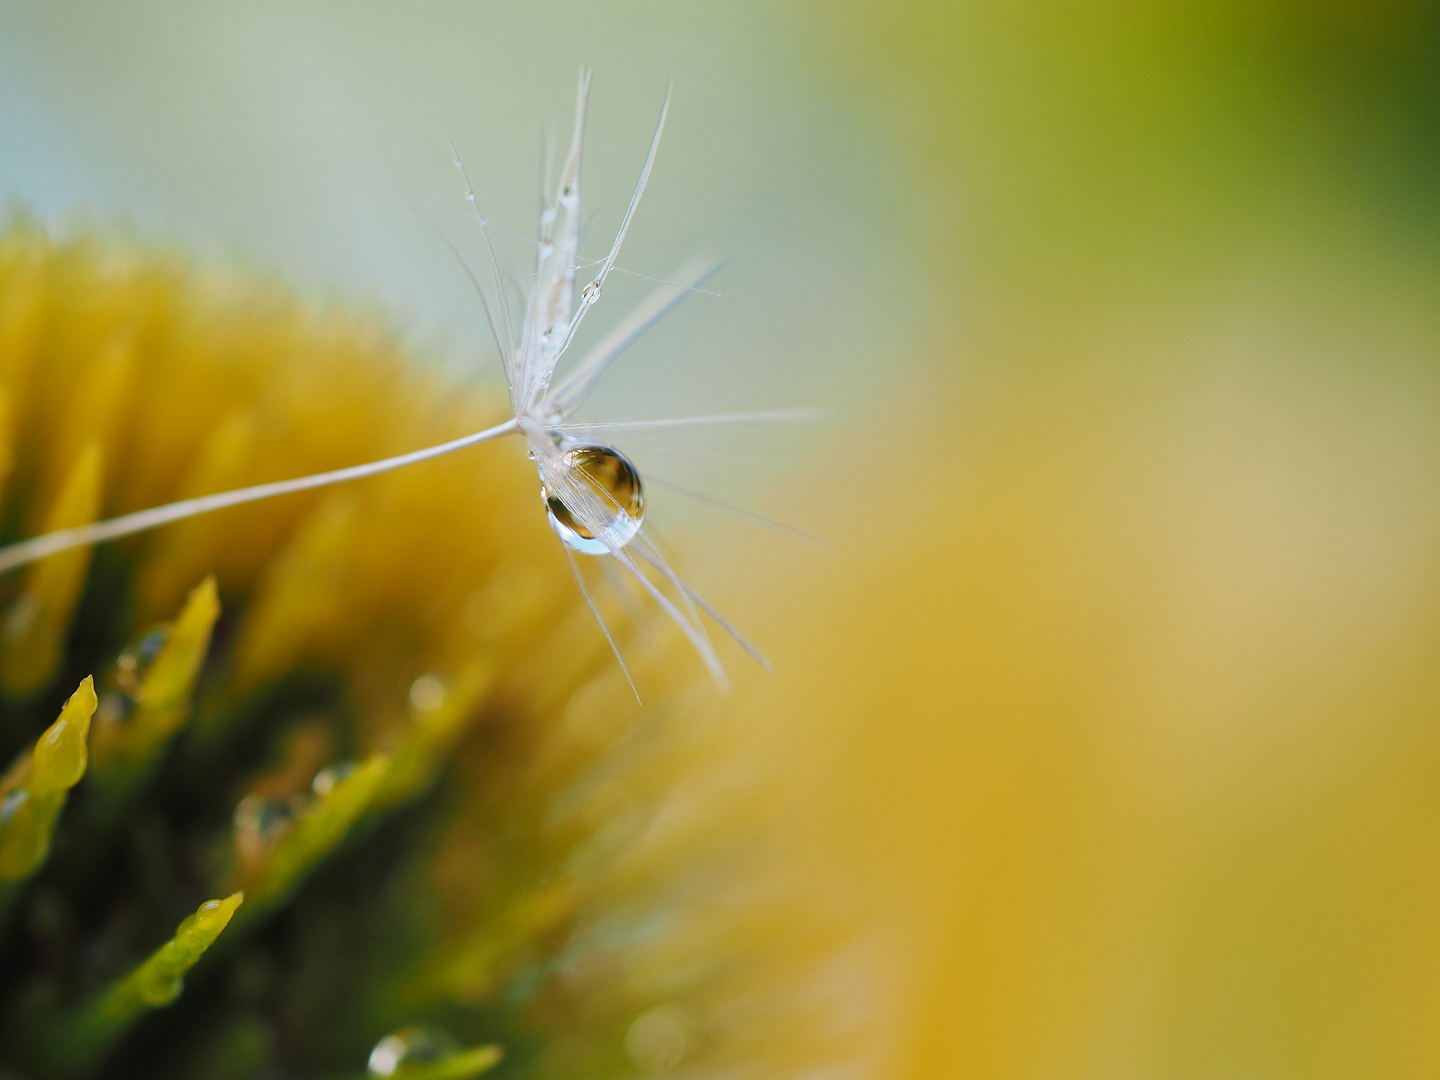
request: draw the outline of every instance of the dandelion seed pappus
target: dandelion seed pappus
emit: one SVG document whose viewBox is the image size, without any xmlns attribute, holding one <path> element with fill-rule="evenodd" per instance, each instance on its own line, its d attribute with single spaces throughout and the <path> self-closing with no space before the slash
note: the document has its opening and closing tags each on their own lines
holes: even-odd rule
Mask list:
<svg viewBox="0 0 1440 1080">
<path fill-rule="evenodd" d="M 464 183 L 464 201 L 483 238 L 489 281 L 474 272 L 454 244 L 445 239 L 471 279 L 502 361 L 512 417 L 492 427 L 439 444 L 365 464 L 182 500 L 83 526 L 50 532 L 0 548 L 0 572 L 70 549 L 106 541 L 231 506 L 350 481 L 411 465 L 506 435 L 523 435 L 540 481 L 540 494 L 549 524 L 562 545 L 580 590 L 634 691 L 629 670 L 573 555 L 609 558 L 681 631 L 720 687 L 728 680 L 701 614 L 721 628 L 763 667 L 771 667 L 758 650 L 675 572 L 645 527 L 646 491 L 639 470 L 621 450 L 601 441 L 634 429 L 791 422 L 810 418 L 804 411 L 790 409 L 651 420 L 580 423 L 572 419 L 618 356 L 692 292 L 699 292 L 721 264 L 711 259 L 692 259 L 667 279 L 649 278 L 657 287 L 585 352 L 562 378 L 555 378 L 560 361 L 574 345 L 587 314 L 604 298 L 606 282 L 614 272 L 639 275 L 616 264 L 651 176 L 671 104 L 667 91 L 649 148 L 618 229 L 606 254 L 595 261 L 581 257 L 582 169 L 592 73 L 580 74 L 572 138 L 556 185 L 541 201 L 531 284 L 521 310 L 513 310 L 487 218 L 461 156 L 451 142 L 454 163 Z M 768 525 L 770 520 L 669 484 L 663 486 Z M 594 274 L 577 292 L 577 276 L 582 268 Z"/>
</svg>

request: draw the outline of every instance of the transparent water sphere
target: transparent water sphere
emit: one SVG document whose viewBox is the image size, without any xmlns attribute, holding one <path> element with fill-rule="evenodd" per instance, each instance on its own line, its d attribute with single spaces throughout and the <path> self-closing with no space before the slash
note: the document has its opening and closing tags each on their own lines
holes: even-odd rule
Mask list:
<svg viewBox="0 0 1440 1080">
<path fill-rule="evenodd" d="M 318 771 L 312 779 L 311 789 L 315 795 L 322 797 L 328 795 L 335 785 L 353 773 L 355 769 L 355 763 L 347 761 L 343 761 L 325 767 Z"/>
<path fill-rule="evenodd" d="M 583 445 L 564 450 L 564 470 L 571 481 L 594 496 L 588 511 L 577 512 L 563 501 L 560 495 L 542 488 L 551 527 L 567 546 L 584 554 L 601 555 L 624 546 L 638 533 L 644 515 L 645 501 L 641 479 L 633 464 L 615 449 L 599 445 Z"/>
<path fill-rule="evenodd" d="M 413 1026 L 400 1029 L 384 1037 L 375 1045 L 368 1059 L 368 1072 L 371 1077 L 392 1077 L 404 1067 L 435 1063 L 455 1055 L 460 1048 L 458 1043 L 443 1030 L 429 1026 Z"/>
</svg>

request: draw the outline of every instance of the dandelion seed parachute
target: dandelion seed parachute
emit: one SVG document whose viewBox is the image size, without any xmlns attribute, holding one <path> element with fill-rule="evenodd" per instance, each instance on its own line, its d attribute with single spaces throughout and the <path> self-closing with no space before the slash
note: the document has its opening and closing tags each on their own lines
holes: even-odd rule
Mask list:
<svg viewBox="0 0 1440 1080">
<path fill-rule="evenodd" d="M 727 683 L 721 663 L 699 615 L 704 610 L 752 656 L 755 648 L 704 603 L 676 576 L 656 546 L 643 536 L 644 488 L 639 472 L 621 452 L 589 436 L 603 425 L 576 425 L 570 419 L 613 362 L 636 339 L 718 269 L 718 263 L 697 260 L 685 265 L 590 350 L 558 385 L 552 385 L 559 362 L 572 345 L 588 311 L 600 301 L 648 184 L 670 109 L 668 91 L 642 169 L 610 249 L 575 301 L 581 225 L 581 168 L 592 73 L 581 72 L 571 144 L 554 195 L 541 204 L 533 283 L 520 320 L 511 312 L 487 220 L 480 211 L 475 190 L 458 152 L 454 162 L 466 184 L 465 197 L 483 233 L 494 279 L 489 292 L 474 273 L 470 273 L 502 357 L 513 419 L 436 445 L 360 465 L 192 498 L 93 523 L 68 526 L 0 548 L 0 573 L 43 558 L 241 504 L 337 484 L 398 469 L 516 432 L 524 435 L 541 481 L 541 494 L 552 529 L 567 548 L 585 555 L 610 555 L 681 629 L 720 686 Z M 676 424 L 795 418 L 790 410 L 772 413 L 647 423 Z M 638 540 L 643 552 L 639 559 L 626 549 Z M 597 607 L 589 603 L 598 621 L 604 622 Z"/>
<path fill-rule="evenodd" d="M 666 623 L 611 615 L 610 631 L 655 708 L 641 715 L 560 560 L 542 557 L 553 541 L 520 438 L 492 447 L 492 462 L 454 453 L 350 487 L 332 486 L 199 516 L 103 548 L 71 548 L 85 564 L 64 574 L 0 578 L 1 650 L 23 659 L 0 665 L 0 763 L 17 762 L 0 781 L 0 1072 L 41 1080 L 88 1080 L 94 1076 L 359 1075 L 382 1042 L 405 1076 L 421 1063 L 408 1031 L 437 1023 L 452 1037 L 435 1075 L 475 1076 L 504 1057 L 526 1075 L 568 1077 L 538 1059 L 554 1050 L 588 1055 L 584 1076 L 627 1075 L 623 1033 L 635 1017 L 673 998 L 673 990 L 634 987 L 617 972 L 625 942 L 584 929 L 627 919 L 588 844 L 611 812 L 593 807 L 557 826 L 553 807 L 638 724 L 690 711 L 663 708 L 693 691 Z M 325 472 L 495 426 L 499 395 L 455 392 L 407 361 L 381 331 L 340 311 L 315 312 L 262 281 L 200 272 L 180 257 L 80 238 L 62 244 L 23 222 L 0 234 L 0 389 L 13 422 L 0 445 L 14 460 L 0 504 L 6 536 L 36 531 L 58 515 L 80 522 L 215 490 L 242 491 L 286 470 Z M 246 898 L 188 975 L 198 942 L 182 916 L 243 890 Z M 85 391 L 115 338 L 134 342 L 126 401 Z"/>
<path fill-rule="evenodd" d="M 671 570 L 645 526 L 645 489 L 628 458 L 606 445 L 630 426 L 590 430 L 572 411 L 624 347 L 687 293 L 665 282 L 520 416 L 487 395 L 457 393 L 408 363 L 384 333 L 341 312 L 315 312 L 262 281 L 199 272 L 184 258 L 79 238 L 62 244 L 22 222 L 0 236 L 0 528 L 6 538 L 69 527 L 8 549 L 12 565 L 68 550 L 0 583 L 0 749 L 20 763 L 0 786 L 0 844 L 10 876 L 0 873 L 0 1069 L 40 1080 L 86 1080 L 89 1076 L 359 1075 L 368 1057 L 397 1074 L 474 1076 L 497 1063 L 540 1078 L 625 1076 L 654 1059 L 655 1016 L 703 1020 L 686 1001 L 734 952 L 682 956 L 695 931 L 657 937 L 677 881 L 717 872 L 703 840 L 638 878 L 623 854 L 665 811 L 667 791 L 715 729 L 693 721 L 716 700 L 678 675 L 677 659 L 719 615 Z M 562 456 L 560 518 L 609 542 L 593 560 L 562 543 L 569 560 L 628 584 L 603 636 L 628 661 L 618 670 L 559 562 L 535 556 L 552 538 L 521 448 Z M 508 468 L 449 451 L 515 433 Z M 217 931 L 200 966 L 182 980 L 200 921 Z M 710 1035 L 661 1056 L 698 1065 Z M 629 703 L 632 674 L 659 706 L 639 714 Z M 714 266 L 696 262 L 675 276 L 683 287 L 700 283 Z M 635 601 L 637 593 L 661 607 L 690 643 Z M 167 521 L 168 529 L 99 549 L 93 546 Z M 695 418 L 695 424 L 779 420 L 781 416 Z M 223 928 L 211 916 L 246 894 Z M 526 322 L 511 319 L 514 362 Z M 645 974 L 683 970 L 687 985 Z M 557 201 L 554 243 L 566 244 Z M 438 1021 L 448 1036 L 414 1035 Z M 70 752 L 84 733 L 88 760 Z M 585 298 L 572 286 L 572 319 Z"/>
</svg>

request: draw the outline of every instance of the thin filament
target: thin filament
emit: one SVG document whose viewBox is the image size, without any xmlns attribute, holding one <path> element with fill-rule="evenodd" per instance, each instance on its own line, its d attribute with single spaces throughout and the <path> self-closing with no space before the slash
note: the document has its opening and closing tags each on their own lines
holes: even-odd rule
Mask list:
<svg viewBox="0 0 1440 1080">
<path fill-rule="evenodd" d="M 59 530 L 0 548 L 0 573 L 61 551 L 110 540 L 144 531 L 172 522 L 236 505 L 354 480 L 399 468 L 468 447 L 518 430 L 518 422 L 513 418 L 496 426 L 429 447 L 364 464 L 182 500 L 84 526 Z"/>
<path fill-rule="evenodd" d="M 560 432 L 579 432 L 615 428 L 633 429 L 638 428 L 685 427 L 709 425 L 765 423 L 795 423 L 812 422 L 820 418 L 819 410 L 804 408 L 793 408 L 689 417 L 640 420 L 563 423 L 547 425 L 548 430 Z"/>
<path fill-rule="evenodd" d="M 452 140 L 450 145 L 454 158 L 454 164 L 460 171 L 466 187 L 466 199 L 471 205 L 485 241 L 496 283 L 501 316 L 507 341 L 513 343 L 515 339 L 512 322 L 504 293 L 504 280 L 495 251 L 489 229 L 489 222 L 480 211 L 474 186 L 469 177 L 468 172 Z"/>
<path fill-rule="evenodd" d="M 773 673 L 774 667 L 764 654 L 728 620 L 724 617 L 696 591 L 681 579 L 675 578 L 676 583 L 681 590 L 713 620 L 734 639 L 741 648 L 766 671 Z M 654 557 L 641 548 L 640 554 L 644 560 L 659 569 Z M 656 556 L 660 554 L 656 547 Z"/>
<path fill-rule="evenodd" d="M 597 622 L 638 703 L 643 706 L 640 696 L 616 643 L 607 625 L 585 585 L 574 556 L 568 546 L 564 545 L 566 556 L 578 587 L 586 603 Z"/>
<path fill-rule="evenodd" d="M 619 547 L 611 548 L 611 553 L 621 565 L 625 568 L 677 626 L 689 641 L 709 671 L 721 691 L 729 689 L 729 681 L 711 643 L 702 628 L 696 628 L 673 603 L 646 575 L 643 570 L 627 551 Z"/>
<path fill-rule="evenodd" d="M 838 553 L 833 546 L 792 525 L 750 509 L 739 506 L 650 475 L 647 480 L 651 485 L 656 486 L 732 514 L 738 517 L 775 530 L 816 548 L 834 554 Z"/>
</svg>

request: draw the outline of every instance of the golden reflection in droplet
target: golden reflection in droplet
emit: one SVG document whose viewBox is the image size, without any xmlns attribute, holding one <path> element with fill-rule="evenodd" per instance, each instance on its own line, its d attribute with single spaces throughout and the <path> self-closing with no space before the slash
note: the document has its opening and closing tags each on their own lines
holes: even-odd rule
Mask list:
<svg viewBox="0 0 1440 1080">
<path fill-rule="evenodd" d="M 551 525 L 565 543 L 576 550 L 589 554 L 602 554 L 628 543 L 638 530 L 643 517 L 645 505 L 643 488 L 638 472 L 630 461 L 614 449 L 599 445 L 582 445 L 564 451 L 564 468 L 570 480 L 593 494 L 603 516 L 598 522 L 581 520 L 594 515 L 586 513 L 577 514 L 557 493 L 546 490 L 544 494 Z"/>
</svg>

